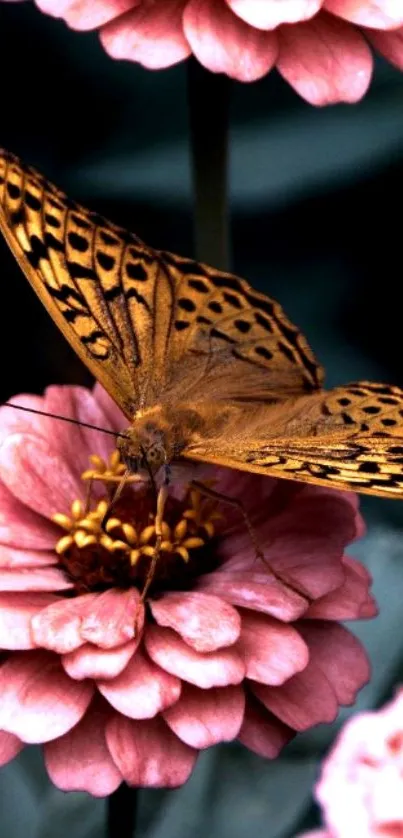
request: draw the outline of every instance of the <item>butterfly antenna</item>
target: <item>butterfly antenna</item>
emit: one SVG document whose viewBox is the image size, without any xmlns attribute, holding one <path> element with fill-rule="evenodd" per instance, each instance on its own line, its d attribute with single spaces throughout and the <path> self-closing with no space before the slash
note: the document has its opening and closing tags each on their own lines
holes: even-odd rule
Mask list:
<svg viewBox="0 0 403 838">
<path fill-rule="evenodd" d="M 1 405 L 2 407 L 7 406 L 26 412 L 44 416 L 49 418 L 53 418 L 58 420 L 63 421 L 83 427 L 98 431 L 115 437 L 116 438 L 124 435 L 123 434 L 88 423 L 79 420 L 48 412 L 22 406 L 7 402 L 6 402 Z"/>
</svg>

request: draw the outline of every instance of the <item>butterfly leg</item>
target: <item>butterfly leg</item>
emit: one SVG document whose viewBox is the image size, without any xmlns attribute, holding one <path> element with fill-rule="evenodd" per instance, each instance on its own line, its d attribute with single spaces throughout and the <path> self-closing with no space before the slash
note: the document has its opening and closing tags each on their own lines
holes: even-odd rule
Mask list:
<svg viewBox="0 0 403 838">
<path fill-rule="evenodd" d="M 107 522 L 115 505 L 120 497 L 130 477 L 130 471 L 127 469 L 123 474 L 113 493 L 102 521 L 102 527 L 105 528 Z"/>
<path fill-rule="evenodd" d="M 157 500 L 157 507 L 155 519 L 155 532 L 156 540 L 153 554 L 142 592 L 140 602 L 144 602 L 149 588 L 152 582 L 160 553 L 163 534 L 162 529 L 166 501 L 168 496 L 168 489 L 166 484 L 164 483 L 158 491 Z"/>
<path fill-rule="evenodd" d="M 305 589 L 299 587 L 294 583 L 284 579 L 271 565 L 265 556 L 263 551 L 260 547 L 256 533 L 247 512 L 239 499 L 222 494 L 198 481 L 193 480 L 190 485 L 206 496 L 222 502 L 239 510 L 243 518 L 253 546 L 255 550 L 255 555 L 269 570 L 273 575 L 281 584 L 285 584 L 298 595 L 310 599 L 309 595 Z"/>
<path fill-rule="evenodd" d="M 93 487 L 93 483 L 94 481 L 92 477 L 88 480 L 86 492 L 85 507 L 85 516 L 87 516 L 90 510 L 91 502 L 91 496 Z"/>
<path fill-rule="evenodd" d="M 212 489 L 199 481 L 192 480 L 190 485 L 206 496 L 222 502 L 239 510 L 239 511 L 242 516 L 249 534 L 251 541 L 255 551 L 256 557 L 267 564 L 264 554 L 259 544 L 257 536 L 249 517 L 242 503 L 239 499 L 227 496 Z"/>
</svg>

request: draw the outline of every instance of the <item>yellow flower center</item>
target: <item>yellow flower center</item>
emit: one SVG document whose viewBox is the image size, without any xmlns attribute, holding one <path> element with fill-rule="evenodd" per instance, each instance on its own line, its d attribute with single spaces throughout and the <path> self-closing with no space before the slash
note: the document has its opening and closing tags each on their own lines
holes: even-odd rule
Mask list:
<svg viewBox="0 0 403 838">
<path fill-rule="evenodd" d="M 74 584 L 77 593 L 104 590 L 111 587 L 127 588 L 134 585 L 142 591 L 148 578 L 151 562 L 155 559 L 157 538 L 155 525 L 156 503 L 155 493 L 149 484 L 140 483 L 136 475 L 129 476 L 116 502 L 111 504 L 114 491 L 121 482 L 125 467 L 120 461 L 118 452 L 114 450 L 107 464 L 97 454 L 90 457 L 92 467 L 81 475 L 88 484 L 87 499 L 85 503 L 77 499 L 72 502 L 70 515 L 57 513 L 52 518 L 66 533 L 58 540 L 55 548 L 61 565 Z M 216 510 L 216 502 L 189 486 L 182 500 L 169 496 L 166 503 L 162 525 L 162 539 L 150 588 L 155 591 L 173 587 L 186 587 L 194 576 L 210 571 L 217 564 L 211 544 L 206 551 L 206 545 L 215 538 L 215 520 L 221 517 Z M 95 481 L 101 482 L 106 494 L 97 502 L 92 498 Z"/>
</svg>

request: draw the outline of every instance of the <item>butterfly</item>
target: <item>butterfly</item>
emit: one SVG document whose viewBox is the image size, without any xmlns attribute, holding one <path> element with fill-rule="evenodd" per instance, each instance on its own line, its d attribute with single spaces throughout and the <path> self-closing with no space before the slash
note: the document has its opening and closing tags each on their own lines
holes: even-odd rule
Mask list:
<svg viewBox="0 0 403 838">
<path fill-rule="evenodd" d="M 397 386 L 363 381 L 327 391 L 323 389 L 323 372 L 301 332 L 290 322 L 276 301 L 254 290 L 245 280 L 193 260 L 148 247 L 136 236 L 74 202 L 31 167 L 4 150 L 0 154 L 0 228 L 25 275 L 72 347 L 128 418 L 128 428 L 118 437 L 118 447 L 129 470 L 134 472 L 146 464 L 152 473 L 174 461 L 201 462 L 271 476 L 375 495 L 403 498 L 403 391 Z"/>
</svg>

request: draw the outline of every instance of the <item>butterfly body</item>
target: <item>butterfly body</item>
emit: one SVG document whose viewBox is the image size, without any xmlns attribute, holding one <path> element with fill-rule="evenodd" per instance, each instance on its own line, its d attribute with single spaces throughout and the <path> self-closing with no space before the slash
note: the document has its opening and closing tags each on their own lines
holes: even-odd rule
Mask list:
<svg viewBox="0 0 403 838">
<path fill-rule="evenodd" d="M 145 456 L 151 471 L 176 460 L 217 465 L 278 477 L 382 496 L 403 498 L 403 390 L 384 383 L 358 382 L 328 391 L 323 389 L 323 372 L 305 339 L 275 300 L 254 290 L 245 280 L 207 265 L 149 247 L 136 236 L 74 202 L 30 166 L 6 151 L 0 152 L 0 228 L 25 275 L 68 341 L 125 415 L 128 425 L 117 440 L 123 458 L 131 470 L 140 468 Z"/>
<path fill-rule="evenodd" d="M 233 406 L 225 406 L 218 403 L 208 403 L 203 401 L 199 404 L 190 402 L 180 402 L 174 405 L 158 405 L 138 410 L 131 425 L 121 432 L 117 440 L 117 446 L 122 459 L 130 472 L 135 472 L 146 467 L 154 473 L 163 465 L 168 465 L 180 458 L 183 451 L 200 442 L 208 429 L 209 434 L 219 434 L 223 432 L 226 423 L 232 424 L 234 420 L 233 414 L 237 409 Z"/>
</svg>

